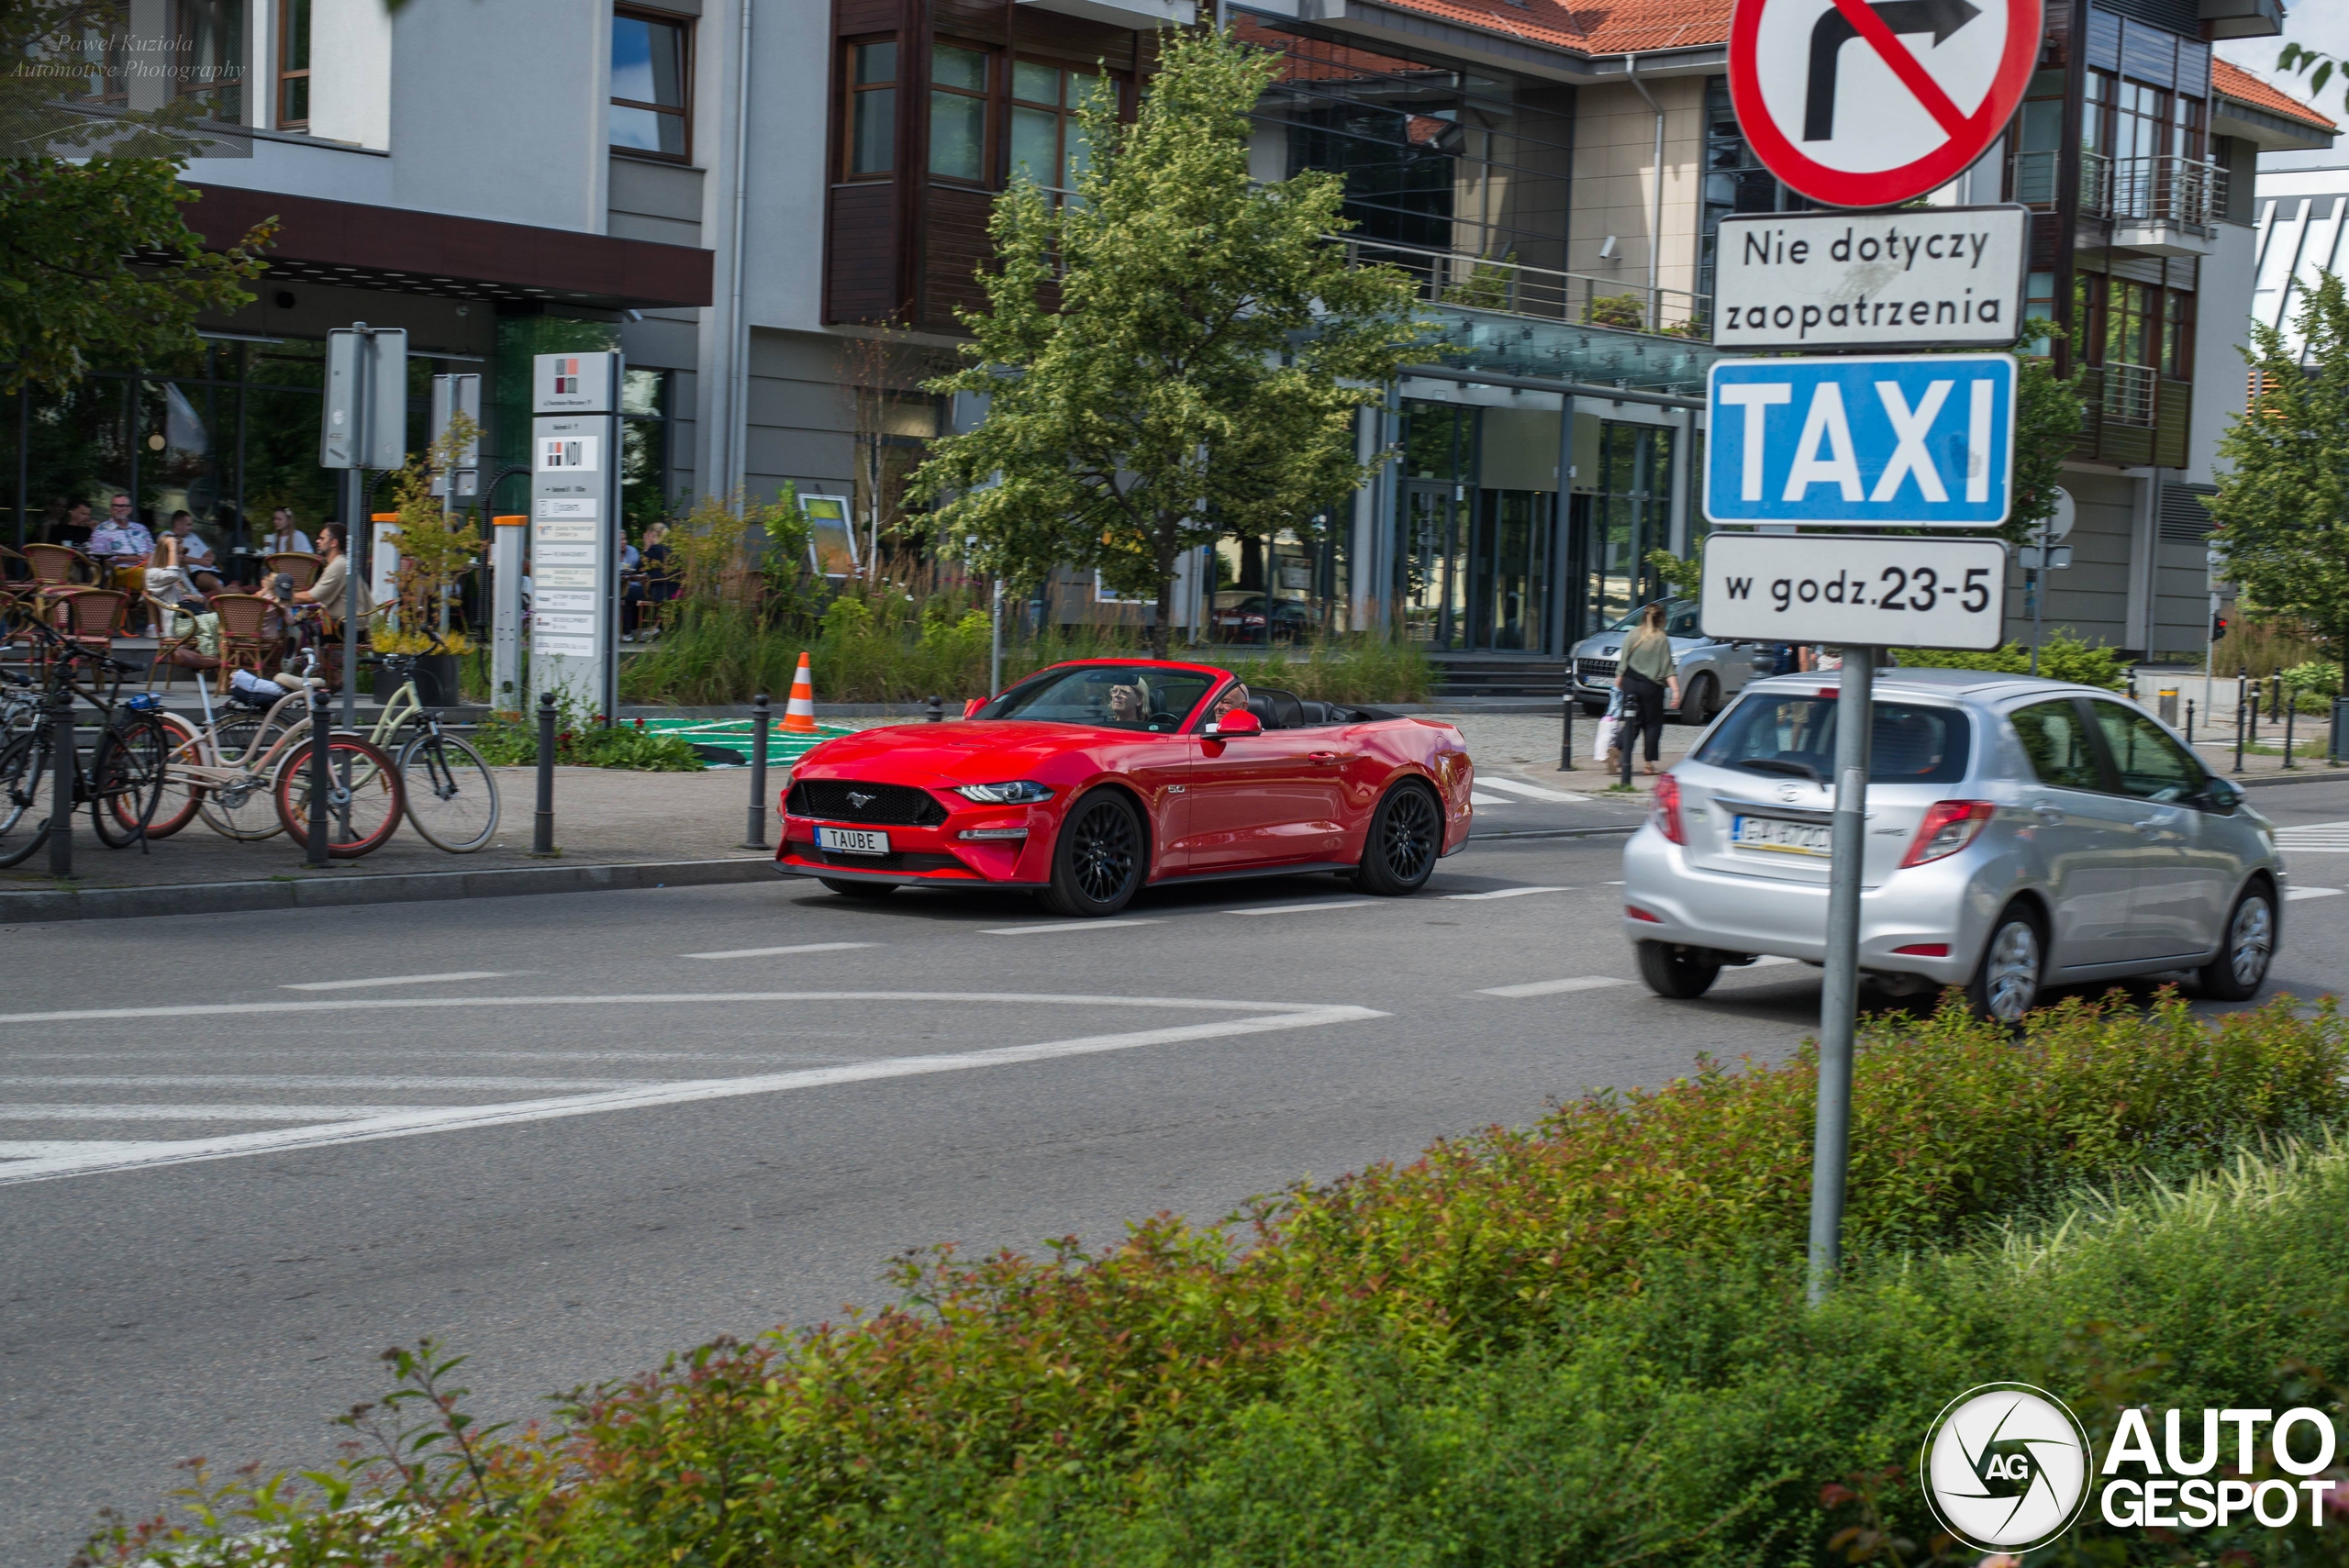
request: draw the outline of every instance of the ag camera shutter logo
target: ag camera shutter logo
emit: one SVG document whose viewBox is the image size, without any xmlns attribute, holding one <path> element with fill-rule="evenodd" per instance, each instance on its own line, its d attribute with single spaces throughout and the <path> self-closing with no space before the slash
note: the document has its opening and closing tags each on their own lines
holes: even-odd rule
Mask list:
<svg viewBox="0 0 2349 1568">
<path fill-rule="evenodd" d="M 1929 1429 L 1920 1451 L 1920 1474 L 1926 1498 L 1942 1528 L 1968 1545 L 1986 1551 L 2019 1553 L 2044 1545 L 2071 1528 L 2087 1501 L 2093 1460 L 2085 1429 L 2066 1406 L 2043 1390 L 2021 1383 L 1977 1385 L 1950 1401 Z"/>
</svg>

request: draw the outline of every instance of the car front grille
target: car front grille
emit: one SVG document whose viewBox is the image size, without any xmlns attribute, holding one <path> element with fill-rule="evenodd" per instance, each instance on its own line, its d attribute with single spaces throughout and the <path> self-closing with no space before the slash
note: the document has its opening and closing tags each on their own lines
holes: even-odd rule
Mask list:
<svg viewBox="0 0 2349 1568">
<path fill-rule="evenodd" d="M 787 795 L 785 808 L 789 815 L 861 825 L 935 827 L 947 821 L 947 808 L 927 791 L 907 785 L 836 780 L 795 781 Z"/>
<path fill-rule="evenodd" d="M 813 843 L 796 841 L 789 848 L 799 858 L 846 870 L 876 873 L 920 873 L 937 871 L 967 869 L 960 859 L 951 854 L 903 851 L 884 855 L 841 853 L 819 849 Z"/>
<path fill-rule="evenodd" d="M 1611 681 L 1616 677 L 1617 662 L 1611 660 L 1584 658 L 1575 661 L 1577 678 L 1584 681 Z"/>
</svg>

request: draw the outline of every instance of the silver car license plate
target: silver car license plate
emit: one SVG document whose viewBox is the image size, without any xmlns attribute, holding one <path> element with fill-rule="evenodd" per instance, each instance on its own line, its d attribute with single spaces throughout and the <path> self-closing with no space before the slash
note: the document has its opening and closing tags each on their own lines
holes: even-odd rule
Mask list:
<svg viewBox="0 0 2349 1568">
<path fill-rule="evenodd" d="M 885 855 L 890 852 L 888 835 L 881 831 L 818 827 L 818 844 L 822 849 L 837 852 L 857 854 Z"/>
<path fill-rule="evenodd" d="M 1782 818 L 1740 815 L 1732 819 L 1732 842 L 1740 848 L 1773 852 L 1823 857 L 1831 855 L 1831 828 L 1827 825 L 1800 822 Z"/>
</svg>

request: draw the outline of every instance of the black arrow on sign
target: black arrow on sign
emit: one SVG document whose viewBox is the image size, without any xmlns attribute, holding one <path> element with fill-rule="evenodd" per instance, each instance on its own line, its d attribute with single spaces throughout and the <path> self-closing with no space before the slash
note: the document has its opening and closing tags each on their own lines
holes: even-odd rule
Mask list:
<svg viewBox="0 0 2349 1568">
<path fill-rule="evenodd" d="M 1842 47 L 1858 37 L 1857 29 L 1840 9 L 1830 8 L 1816 23 L 1811 38 L 1803 140 L 1811 141 L 1832 140 L 1838 63 Z M 1880 17 L 1895 35 L 1931 32 L 1936 47 L 1982 13 L 1967 0 L 1876 0 L 1868 7 Z"/>
</svg>

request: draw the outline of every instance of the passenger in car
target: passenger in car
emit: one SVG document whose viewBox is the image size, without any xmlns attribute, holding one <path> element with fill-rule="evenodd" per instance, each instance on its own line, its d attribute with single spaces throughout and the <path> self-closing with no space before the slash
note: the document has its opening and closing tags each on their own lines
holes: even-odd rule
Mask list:
<svg viewBox="0 0 2349 1568">
<path fill-rule="evenodd" d="M 1208 717 L 1208 722 L 1219 722 L 1228 713 L 1250 706 L 1250 694 L 1244 683 L 1234 682 L 1216 701 Z"/>
</svg>

